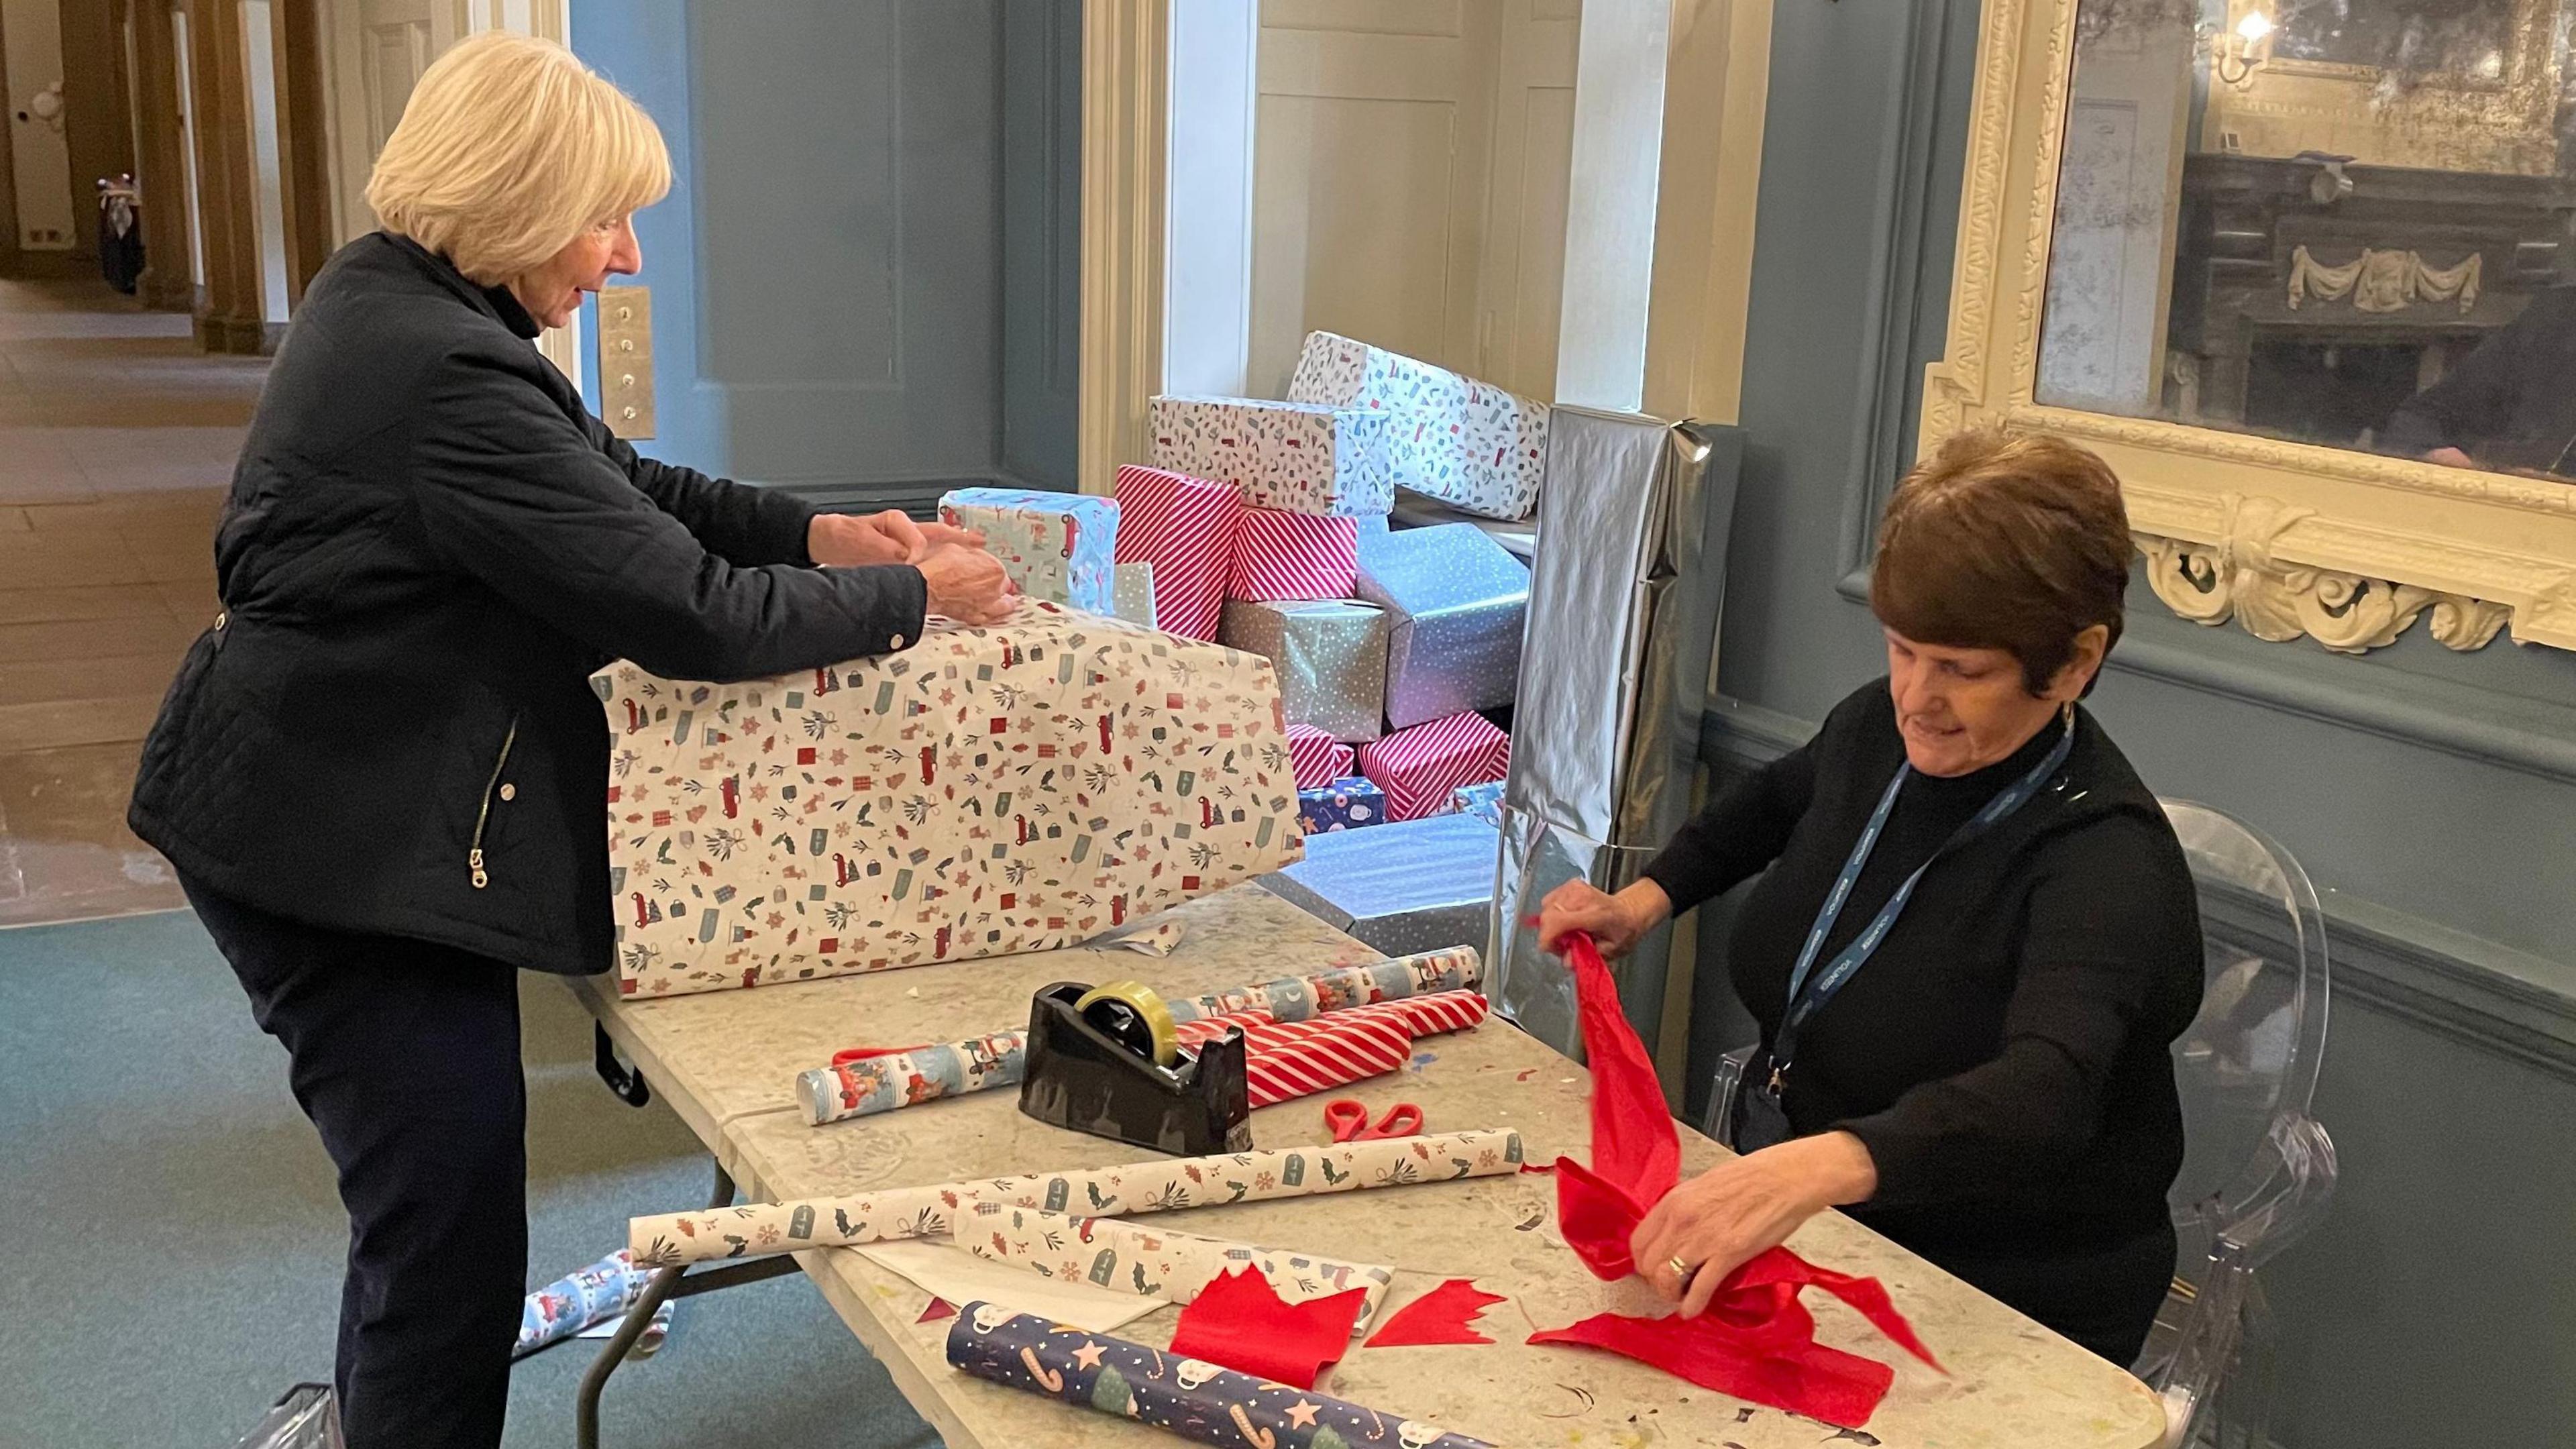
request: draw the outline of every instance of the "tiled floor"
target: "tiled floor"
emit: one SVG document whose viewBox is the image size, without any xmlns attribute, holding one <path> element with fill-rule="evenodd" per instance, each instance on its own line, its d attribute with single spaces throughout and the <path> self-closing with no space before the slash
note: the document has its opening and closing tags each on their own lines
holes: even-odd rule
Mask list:
<svg viewBox="0 0 2576 1449">
<path fill-rule="evenodd" d="M 141 742 L 178 658 L 217 608 L 211 557 L 212 525 L 266 367 L 257 360 L 203 356 L 194 349 L 185 315 L 145 312 L 97 283 L 0 283 L 0 926 L 128 913 L 184 904 L 166 863 L 125 830 L 123 816 Z"/>
</svg>

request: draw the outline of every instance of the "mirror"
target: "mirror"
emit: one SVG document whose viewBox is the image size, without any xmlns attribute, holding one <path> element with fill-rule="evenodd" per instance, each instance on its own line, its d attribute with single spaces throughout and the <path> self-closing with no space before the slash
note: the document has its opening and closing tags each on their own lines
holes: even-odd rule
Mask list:
<svg viewBox="0 0 2576 1449">
<path fill-rule="evenodd" d="M 2576 0 L 2078 0 L 2034 394 L 2036 402 L 2576 483 Z"/>
</svg>

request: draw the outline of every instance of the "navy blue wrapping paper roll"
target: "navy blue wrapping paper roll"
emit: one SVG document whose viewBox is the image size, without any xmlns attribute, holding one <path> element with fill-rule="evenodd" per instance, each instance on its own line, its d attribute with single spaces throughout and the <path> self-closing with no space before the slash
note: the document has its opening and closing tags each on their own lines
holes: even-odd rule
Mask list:
<svg viewBox="0 0 2576 1449">
<path fill-rule="evenodd" d="M 950 1365 L 976 1377 L 1101 1412 L 1139 1420 L 1193 1441 L 1236 1449 L 1493 1449 L 1481 1441 L 1310 1390 L 1300 1390 L 1111 1336 L 1086 1333 L 986 1302 L 967 1303 L 952 1324 L 945 1348 Z"/>
</svg>

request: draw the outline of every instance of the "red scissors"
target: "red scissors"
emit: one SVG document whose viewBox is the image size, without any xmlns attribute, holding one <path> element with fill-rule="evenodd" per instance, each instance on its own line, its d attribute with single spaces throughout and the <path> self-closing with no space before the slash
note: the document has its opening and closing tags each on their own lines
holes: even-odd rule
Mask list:
<svg viewBox="0 0 2576 1449">
<path fill-rule="evenodd" d="M 1369 1108 L 1357 1099 L 1343 1098 L 1328 1102 L 1324 1108 L 1324 1121 L 1335 1143 L 1384 1139 L 1416 1135 L 1422 1130 L 1424 1118 L 1419 1106 L 1409 1103 L 1395 1103 L 1372 1127 Z"/>
</svg>

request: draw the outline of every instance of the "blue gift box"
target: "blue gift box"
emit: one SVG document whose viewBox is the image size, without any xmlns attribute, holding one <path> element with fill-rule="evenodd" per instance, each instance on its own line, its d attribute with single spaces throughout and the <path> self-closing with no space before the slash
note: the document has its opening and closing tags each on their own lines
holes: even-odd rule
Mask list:
<svg viewBox="0 0 2576 1449">
<path fill-rule="evenodd" d="M 1483 948 L 1487 940 L 1500 838 L 1496 828 L 1472 816 L 1450 813 L 1355 831 L 1308 836 L 1304 860 L 1257 879 L 1260 886 L 1391 957 L 1461 945 Z"/>
<path fill-rule="evenodd" d="M 1386 821 L 1386 799 L 1378 784 L 1361 775 L 1338 779 L 1331 786 L 1299 791 L 1301 825 L 1308 836 L 1378 825 Z"/>
<path fill-rule="evenodd" d="M 1399 729 L 1514 702 L 1529 595 L 1530 570 L 1474 524 L 1455 523 L 1359 538 L 1357 596 L 1389 612 L 1386 713 L 1389 728 Z"/>
<path fill-rule="evenodd" d="M 1460 786 L 1453 792 L 1452 804 L 1455 811 L 1473 816 L 1499 828 L 1505 784 L 1502 780 Z"/>
</svg>

